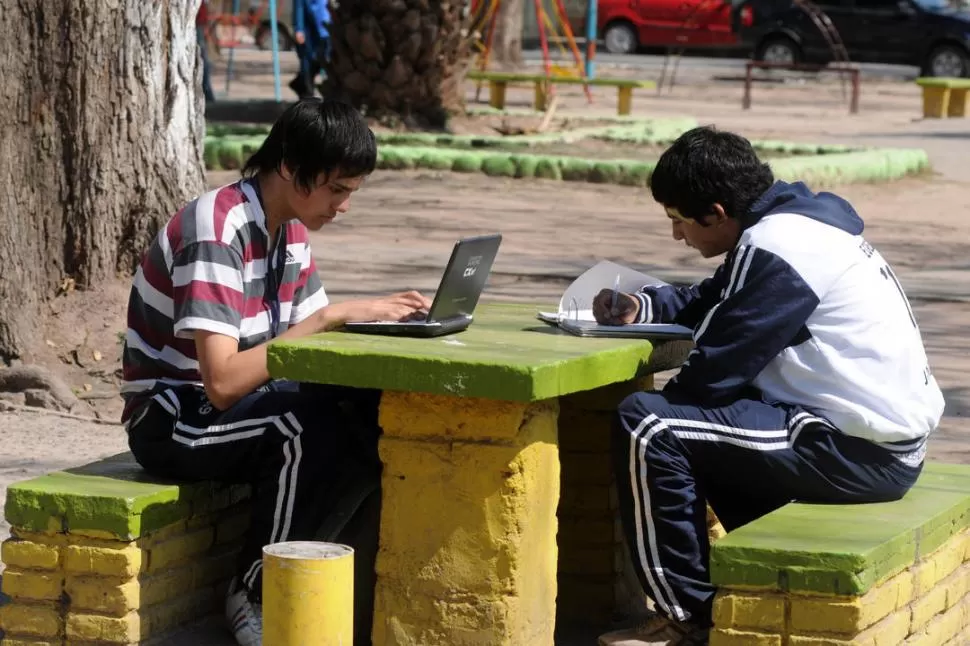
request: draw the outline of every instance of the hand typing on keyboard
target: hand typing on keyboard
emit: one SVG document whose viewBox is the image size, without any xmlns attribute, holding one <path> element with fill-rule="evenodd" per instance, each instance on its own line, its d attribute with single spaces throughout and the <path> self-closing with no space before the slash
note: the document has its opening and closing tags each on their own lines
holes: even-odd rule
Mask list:
<svg viewBox="0 0 970 646">
<path fill-rule="evenodd" d="M 328 305 L 331 319 L 340 323 L 389 321 L 398 323 L 424 319 L 431 305 L 431 300 L 414 291 L 397 293 L 388 297 L 374 299 L 354 300 Z M 420 313 L 421 319 L 410 318 Z"/>
<path fill-rule="evenodd" d="M 396 324 L 425 321 L 427 317 L 427 312 L 423 311 L 417 311 L 401 319 L 395 321 L 393 320 L 380 320 L 374 322 L 381 324 Z"/>
</svg>

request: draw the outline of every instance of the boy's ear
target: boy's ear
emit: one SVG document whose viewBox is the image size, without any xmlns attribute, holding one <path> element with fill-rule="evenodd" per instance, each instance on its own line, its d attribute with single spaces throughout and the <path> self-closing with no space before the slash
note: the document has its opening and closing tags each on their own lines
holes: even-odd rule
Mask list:
<svg viewBox="0 0 970 646">
<path fill-rule="evenodd" d="M 281 164 L 279 171 L 280 176 L 287 181 L 292 181 L 294 176 L 291 170 L 285 164 Z"/>
<path fill-rule="evenodd" d="M 714 219 L 713 224 L 720 225 L 725 223 L 731 219 L 727 214 L 722 205 L 718 203 L 714 203 L 711 208 L 711 215 Z"/>
</svg>

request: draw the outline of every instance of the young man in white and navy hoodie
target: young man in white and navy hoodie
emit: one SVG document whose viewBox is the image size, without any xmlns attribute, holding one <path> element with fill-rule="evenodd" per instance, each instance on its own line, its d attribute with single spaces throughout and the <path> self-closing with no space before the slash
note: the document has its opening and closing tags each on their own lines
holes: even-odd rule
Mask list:
<svg viewBox="0 0 970 646">
<path fill-rule="evenodd" d="M 706 502 L 729 532 L 794 500 L 818 503 L 861 503 L 899 500 L 915 482 L 922 466 L 929 434 L 937 427 L 944 408 L 943 397 L 929 367 L 917 322 L 893 269 L 863 236 L 863 222 L 848 202 L 831 193 L 813 193 L 803 184 L 777 181 L 746 139 L 731 133 L 700 127 L 682 135 L 661 157 L 652 176 L 652 196 L 666 211 L 675 241 L 683 241 L 706 258 L 727 255 L 712 277 L 690 287 L 646 287 L 632 294 L 619 293 L 613 308 L 613 290 L 603 290 L 594 301 L 594 314 L 601 323 L 671 322 L 693 327 L 695 346 L 675 377 L 659 392 L 635 393 L 620 404 L 614 430 L 614 461 L 622 520 L 635 569 L 659 614 L 636 630 L 602 636 L 601 645 L 650 643 L 672 636 L 686 644 L 706 644 L 715 587 L 709 582 Z"/>
</svg>

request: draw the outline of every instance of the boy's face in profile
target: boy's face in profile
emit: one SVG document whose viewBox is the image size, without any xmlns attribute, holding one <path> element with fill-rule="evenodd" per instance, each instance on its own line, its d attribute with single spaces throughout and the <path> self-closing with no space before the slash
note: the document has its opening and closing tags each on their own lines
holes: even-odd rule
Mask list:
<svg viewBox="0 0 970 646">
<path fill-rule="evenodd" d="M 676 208 L 665 206 L 665 211 L 671 223 L 671 233 L 673 238 L 678 241 L 683 240 L 687 246 L 695 249 L 705 258 L 715 257 L 729 251 L 735 244 L 740 232 L 740 228 L 737 221 L 728 217 L 720 206 L 716 205 L 716 209 L 710 215 L 704 216 L 703 224 L 697 220 L 683 216 Z"/>
<path fill-rule="evenodd" d="M 325 175 L 320 176 L 315 187 L 308 192 L 291 180 L 290 208 L 297 218 L 310 230 L 314 231 L 333 221 L 336 216 L 349 210 L 352 194 L 359 189 L 366 176 L 344 177 L 335 171 L 329 178 Z"/>
</svg>

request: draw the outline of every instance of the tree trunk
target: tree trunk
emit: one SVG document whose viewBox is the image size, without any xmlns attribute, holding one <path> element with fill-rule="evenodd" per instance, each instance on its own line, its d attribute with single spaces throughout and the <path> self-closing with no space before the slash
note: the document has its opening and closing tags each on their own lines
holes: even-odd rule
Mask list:
<svg viewBox="0 0 970 646">
<path fill-rule="evenodd" d="M 120 274 L 129 275 L 158 228 L 173 212 L 204 187 L 202 148 L 204 132 L 201 65 L 193 24 L 200 0 L 72 0 L 60 3 L 43 0 L 5 0 L 0 15 L 0 78 L 4 84 L 0 114 L 0 241 L 0 359 L 7 361 L 22 355 L 34 341 L 33 333 L 46 303 L 70 280 L 79 288 L 94 288 Z"/>
<path fill-rule="evenodd" d="M 414 120 L 419 125 L 444 126 L 448 116 L 463 111 L 464 77 L 471 59 L 471 40 L 464 31 L 464 0 L 340 0 L 332 12 L 332 60 L 325 66 L 328 79 L 324 88 L 325 95 L 341 98 L 377 117 L 396 115 Z"/>
<path fill-rule="evenodd" d="M 522 45 L 524 14 L 524 0 L 502 0 L 495 24 L 495 33 L 493 37 L 490 59 L 497 67 L 519 67 L 522 63 Z"/>
</svg>

